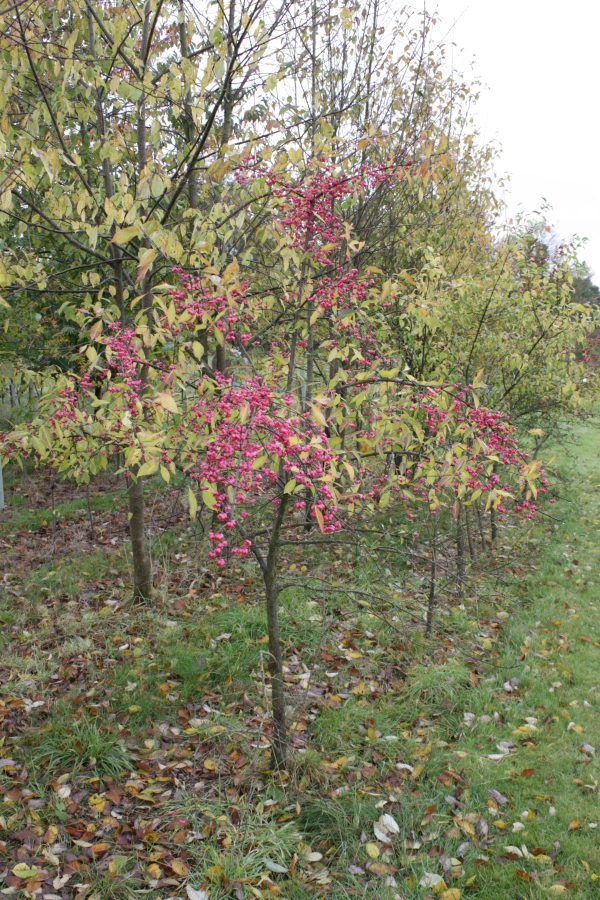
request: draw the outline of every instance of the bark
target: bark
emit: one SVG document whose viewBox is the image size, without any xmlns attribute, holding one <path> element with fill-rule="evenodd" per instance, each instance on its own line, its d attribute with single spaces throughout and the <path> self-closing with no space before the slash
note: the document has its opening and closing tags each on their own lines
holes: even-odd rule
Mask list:
<svg viewBox="0 0 600 900">
<path fill-rule="evenodd" d="M 281 532 L 288 500 L 288 496 L 282 496 L 271 534 L 267 558 L 263 572 L 265 592 L 269 646 L 269 667 L 272 701 L 273 734 L 272 745 L 272 764 L 274 769 L 284 769 L 286 765 L 287 751 L 287 730 L 285 710 L 285 699 L 279 619 L 279 591 L 277 573 Z"/>
<path fill-rule="evenodd" d="M 113 280 L 115 291 L 115 297 L 119 310 L 122 324 L 125 320 L 126 316 L 124 297 L 124 284 L 123 255 L 121 249 L 111 242 L 110 251 L 113 270 Z M 106 142 L 106 120 L 102 95 L 102 91 L 99 87 L 95 92 L 95 109 L 97 134 L 103 148 Z M 102 160 L 102 175 L 105 197 L 109 199 L 114 196 L 114 180 L 112 167 L 108 159 L 104 156 Z M 89 53 L 95 61 L 97 57 L 94 21 L 91 11 L 87 10 Z M 113 222 L 111 229 L 111 236 L 116 232 L 116 226 Z"/>
<path fill-rule="evenodd" d="M 137 468 L 130 471 L 128 490 L 130 539 L 132 547 L 134 590 L 134 601 L 147 601 L 151 599 L 152 591 L 152 571 L 151 558 L 145 528 L 145 508 L 143 479 L 137 477 Z M 141 177 L 148 163 L 148 157 L 146 135 L 146 94 L 142 92 L 138 104 L 137 137 L 138 142 L 137 153 L 138 176 Z M 143 285 L 142 308 L 150 326 L 153 300 L 151 276 L 147 273 Z M 142 38 L 142 58 L 147 60 L 150 24 L 151 4 L 146 0 L 144 11 L 144 22 Z M 141 390 L 144 390 L 148 375 L 148 368 L 144 365 L 140 374 Z M 141 245 L 148 246 L 146 241 Z"/>
<path fill-rule="evenodd" d="M 459 504 L 458 513 L 456 521 L 456 548 L 457 558 L 456 562 L 457 576 L 457 592 L 459 597 L 462 597 L 463 593 L 466 572 L 465 567 L 465 536 L 463 524 L 463 509 L 462 504 Z"/>
<path fill-rule="evenodd" d="M 194 142 L 196 130 L 193 117 L 191 89 L 188 87 L 184 96 L 184 116 L 183 121 L 185 138 L 188 150 L 192 148 Z M 180 47 L 180 51 L 183 58 L 189 58 L 189 51 L 186 14 L 185 9 L 184 0 L 180 0 L 179 4 L 180 8 L 180 22 L 179 27 Z M 188 183 L 188 193 L 190 208 L 197 209 L 199 204 L 198 179 L 197 172 L 194 167 L 190 172 Z"/>
<path fill-rule="evenodd" d="M 498 531 L 496 511 L 493 506 L 490 509 L 490 536 L 492 547 L 495 543 L 497 538 Z"/>
<path fill-rule="evenodd" d="M 431 549 L 430 574 L 425 633 L 428 637 L 431 635 L 433 624 L 433 618 L 437 601 L 436 597 L 437 575 L 437 521 L 434 524 Z"/>
<path fill-rule="evenodd" d="M 478 505 L 476 505 L 476 512 L 479 531 L 481 544 L 483 550 L 487 550 L 487 540 L 485 535 L 485 531 L 483 522 L 483 518 L 480 509 Z"/>
<path fill-rule="evenodd" d="M 471 523 L 468 508 L 465 508 L 465 526 L 470 557 L 473 562 L 476 558 L 476 552 L 472 534 L 471 529 Z"/>
<path fill-rule="evenodd" d="M 152 590 L 152 576 L 151 559 L 145 532 L 145 509 L 143 483 L 142 478 L 130 477 L 128 483 L 128 496 L 130 519 L 129 526 L 133 560 L 133 576 L 134 580 L 133 593 L 134 601 L 147 601 L 151 598 Z"/>
</svg>

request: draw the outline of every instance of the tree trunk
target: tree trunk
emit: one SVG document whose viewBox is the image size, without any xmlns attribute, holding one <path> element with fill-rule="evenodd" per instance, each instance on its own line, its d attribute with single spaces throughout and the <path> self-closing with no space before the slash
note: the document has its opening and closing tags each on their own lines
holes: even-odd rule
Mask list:
<svg viewBox="0 0 600 900">
<path fill-rule="evenodd" d="M 495 544 L 497 537 L 498 532 L 497 523 L 496 511 L 493 505 L 490 509 L 490 535 L 492 547 Z"/>
<path fill-rule="evenodd" d="M 462 598 L 465 579 L 465 538 L 462 518 L 463 510 L 462 504 L 458 504 L 458 513 L 456 521 L 456 547 L 457 559 L 456 563 L 457 575 L 457 591 L 459 598 Z"/>
<path fill-rule="evenodd" d="M 472 534 L 471 529 L 471 523 L 468 508 L 465 508 L 465 523 L 469 553 L 471 559 L 473 562 L 476 558 L 476 552 Z"/>
<path fill-rule="evenodd" d="M 133 593 L 134 601 L 147 601 L 151 598 L 152 590 L 152 581 L 151 558 L 145 532 L 144 515 L 144 502 L 143 479 L 130 476 L 127 489 L 128 495 L 130 520 L 129 527 L 132 550 L 134 587 Z"/>
<path fill-rule="evenodd" d="M 263 571 L 266 604 L 269 654 L 269 667 L 272 702 L 273 736 L 272 741 L 272 765 L 274 769 L 285 769 L 287 753 L 287 731 L 285 709 L 285 699 L 280 632 L 279 627 L 279 590 L 277 582 L 277 569 L 280 547 L 280 535 L 288 500 L 287 496 L 282 495 L 271 535 L 265 569 Z"/>
<path fill-rule="evenodd" d="M 433 527 L 433 533 L 431 551 L 430 575 L 425 633 L 428 637 L 432 634 L 433 619 L 436 603 L 437 562 L 437 520 Z"/>
<path fill-rule="evenodd" d="M 478 505 L 476 505 L 476 512 L 481 544 L 483 550 L 485 551 L 487 548 L 487 543 L 484 526 L 483 519 L 480 509 Z"/>
</svg>

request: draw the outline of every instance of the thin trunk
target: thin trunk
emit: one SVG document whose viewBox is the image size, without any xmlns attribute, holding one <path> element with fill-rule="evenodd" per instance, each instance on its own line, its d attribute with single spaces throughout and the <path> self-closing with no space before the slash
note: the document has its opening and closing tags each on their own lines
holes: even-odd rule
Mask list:
<svg viewBox="0 0 600 900">
<path fill-rule="evenodd" d="M 476 506 L 476 512 L 481 544 L 483 550 L 485 551 L 487 548 L 487 543 L 484 526 L 482 514 L 478 504 Z"/>
<path fill-rule="evenodd" d="M 493 505 L 490 509 L 490 536 L 492 547 L 495 543 L 497 538 L 498 531 L 496 511 Z"/>
<path fill-rule="evenodd" d="M 145 511 L 143 481 L 132 473 L 128 480 L 128 497 L 130 521 L 129 526 L 133 560 L 133 595 L 135 601 L 147 601 L 151 598 L 152 590 L 152 582 L 151 559 L 145 532 Z"/>
<path fill-rule="evenodd" d="M 143 479 L 137 476 L 137 466 L 131 470 L 128 486 L 130 540 L 132 547 L 134 586 L 134 600 L 149 601 L 152 593 L 152 573 L 151 558 L 145 530 L 145 512 Z M 141 178 L 148 163 L 146 132 L 146 96 L 143 90 L 138 102 L 137 138 L 138 145 L 137 150 L 138 177 Z M 151 276 L 148 272 L 144 279 L 141 307 L 150 327 L 153 300 Z M 150 0 L 146 0 L 144 11 L 144 22 L 142 36 L 142 58 L 147 60 L 151 7 Z M 143 392 L 148 376 L 148 367 L 143 365 L 140 373 L 141 389 Z M 141 246 L 149 246 L 149 241 L 144 241 Z"/>
<path fill-rule="evenodd" d="M 495 508 L 493 504 L 490 508 L 490 530 L 491 546 L 493 547 L 496 541 L 498 532 L 497 523 L 497 516 Z M 497 465 L 493 464 L 492 470 L 495 475 Z"/>
<path fill-rule="evenodd" d="M 0 510 L 4 509 L 5 507 L 4 481 L 3 476 L 3 469 L 1 459 L 0 461 Z"/>
<path fill-rule="evenodd" d="M 436 605 L 437 567 L 437 521 L 434 521 L 431 551 L 429 587 L 425 634 L 430 637 L 432 630 L 434 613 Z"/>
<path fill-rule="evenodd" d="M 266 562 L 263 572 L 265 591 L 269 648 L 269 667 L 272 701 L 273 732 L 272 749 L 272 764 L 274 769 L 284 769 L 286 765 L 287 749 L 287 735 L 281 641 L 279 625 L 279 592 L 277 571 L 280 548 L 280 537 L 288 500 L 288 496 L 282 496 L 271 534 Z"/>
<path fill-rule="evenodd" d="M 86 485 L 86 505 L 87 509 L 88 519 L 90 530 L 90 540 L 94 543 L 96 538 L 94 525 L 93 512 L 91 504 L 90 489 L 90 485 L 88 482 Z"/>
<path fill-rule="evenodd" d="M 313 0 L 312 9 L 311 50 L 311 124 L 310 128 L 311 140 L 311 159 L 314 157 L 317 119 L 316 105 L 317 101 L 317 49 L 316 45 L 317 27 L 317 2 Z M 307 347 L 305 408 L 309 409 L 312 400 L 314 373 L 315 343 L 315 327 L 312 321 L 313 308 L 311 304 L 307 302 L 306 307 L 307 337 Z"/>
<path fill-rule="evenodd" d="M 126 315 L 124 295 L 124 278 L 122 250 L 111 242 L 110 249 L 113 271 L 113 280 L 115 291 L 115 297 L 119 310 L 121 322 L 125 321 Z M 102 100 L 102 89 L 98 88 L 95 92 L 96 127 L 100 143 L 103 150 L 106 143 L 106 123 L 104 107 Z M 114 196 L 114 179 L 111 164 L 105 154 L 101 152 L 102 160 L 102 174 L 105 197 L 109 199 Z M 95 28 L 92 14 L 89 9 L 87 14 L 89 51 L 92 58 L 96 60 Z M 111 235 L 114 235 L 117 226 L 113 223 L 111 227 Z"/>
<path fill-rule="evenodd" d="M 456 520 L 456 548 L 457 558 L 456 562 L 457 574 L 457 592 L 460 599 L 463 594 L 466 573 L 465 566 L 465 537 L 462 518 L 463 508 L 459 502 L 458 513 Z"/>
<path fill-rule="evenodd" d="M 51 484 L 51 505 L 52 527 L 52 546 L 51 555 L 52 559 L 55 555 L 56 549 L 56 539 L 57 535 L 56 520 L 55 489 L 55 485 L 54 480 Z"/>
<path fill-rule="evenodd" d="M 229 141 L 231 137 L 233 128 L 233 111 L 236 99 L 231 78 L 228 78 L 226 94 L 223 99 L 223 125 L 221 139 L 221 147 L 225 146 Z M 235 41 L 234 37 L 235 31 L 236 0 L 230 0 L 229 5 L 227 28 L 227 34 L 226 71 L 229 72 L 235 51 Z"/>
<path fill-rule="evenodd" d="M 465 526 L 470 557 L 473 562 L 476 558 L 476 552 L 472 534 L 471 529 L 471 524 L 469 512 L 468 508 L 465 508 Z"/>
<path fill-rule="evenodd" d="M 194 141 L 196 130 L 193 115 L 191 90 L 188 86 L 184 95 L 184 114 L 183 123 L 187 149 L 191 149 Z M 179 32 L 181 57 L 187 59 L 189 56 L 189 51 L 185 5 L 185 0 L 179 0 L 180 11 Z M 190 208 L 197 209 L 199 198 L 197 170 L 192 168 L 188 181 L 188 193 Z"/>
</svg>

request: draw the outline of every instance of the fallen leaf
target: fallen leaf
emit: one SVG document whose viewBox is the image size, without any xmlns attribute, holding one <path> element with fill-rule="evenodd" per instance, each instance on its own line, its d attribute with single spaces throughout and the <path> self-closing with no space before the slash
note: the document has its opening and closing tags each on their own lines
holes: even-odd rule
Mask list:
<svg viewBox="0 0 600 900">
<path fill-rule="evenodd" d="M 376 843 L 372 842 L 368 842 L 365 846 L 366 851 L 368 855 L 372 859 L 377 859 L 380 855 L 380 851 L 379 847 Z"/>
<path fill-rule="evenodd" d="M 196 890 L 190 887 L 191 886 L 186 886 L 186 892 L 188 900 L 209 900 L 209 895 L 206 891 L 202 890 Z"/>
<path fill-rule="evenodd" d="M 170 864 L 170 867 L 175 873 L 181 877 L 185 877 L 189 874 L 189 870 L 187 865 L 181 860 L 174 859 Z"/>
<path fill-rule="evenodd" d="M 278 874 L 288 874 L 288 868 L 267 858 L 266 857 L 263 861 L 266 867 L 272 872 Z"/>
<path fill-rule="evenodd" d="M 25 863 L 19 863 L 12 868 L 12 873 L 16 876 L 21 879 L 30 879 L 36 877 L 41 870 L 36 867 L 29 866 Z"/>
</svg>

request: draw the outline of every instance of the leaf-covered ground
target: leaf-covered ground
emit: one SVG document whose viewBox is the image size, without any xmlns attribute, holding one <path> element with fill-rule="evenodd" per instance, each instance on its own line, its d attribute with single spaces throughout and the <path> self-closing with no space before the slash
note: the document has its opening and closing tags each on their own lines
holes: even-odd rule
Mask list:
<svg viewBox="0 0 600 900">
<path fill-rule="evenodd" d="M 394 604 L 382 606 L 370 592 L 377 564 L 341 546 L 333 562 L 287 561 L 289 579 L 312 578 L 312 590 L 290 590 L 284 595 L 283 632 L 293 749 L 289 774 L 283 777 L 268 771 L 269 726 L 263 609 L 249 568 L 219 579 L 204 566 L 202 541 L 175 496 L 157 497 L 153 516 L 159 595 L 152 609 L 133 608 L 128 600 L 126 514 L 115 483 L 86 495 L 68 492 L 51 497 L 37 481 L 10 486 L 12 508 L 1 519 L 0 539 L 5 562 L 1 591 L 0 889 L 3 897 L 124 898 L 366 897 L 523 898 L 555 895 L 600 896 L 600 789 L 597 756 L 600 752 L 599 489 L 598 428 L 589 423 L 563 460 L 559 501 L 516 548 L 505 530 L 492 558 L 480 557 L 462 601 L 446 597 L 432 640 L 423 639 L 418 585 L 399 564 L 383 572 L 397 587 Z M 351 572 L 356 594 L 341 593 Z"/>
</svg>

